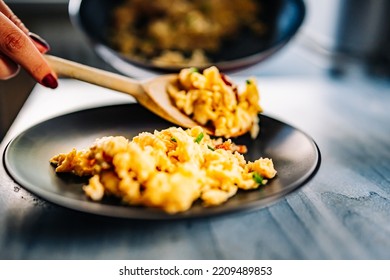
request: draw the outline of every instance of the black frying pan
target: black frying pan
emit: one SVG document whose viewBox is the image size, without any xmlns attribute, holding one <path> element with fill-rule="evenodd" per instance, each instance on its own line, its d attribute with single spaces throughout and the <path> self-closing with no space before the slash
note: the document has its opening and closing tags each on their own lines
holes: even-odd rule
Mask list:
<svg viewBox="0 0 390 280">
<path fill-rule="evenodd" d="M 211 56 L 212 64 L 216 66 L 223 72 L 227 72 L 244 68 L 262 61 L 274 53 L 282 47 L 295 35 L 302 23 L 305 16 L 305 6 L 303 0 L 258 0 L 261 1 L 262 10 L 261 19 L 267 27 L 267 32 L 265 36 L 259 37 L 255 37 L 250 33 L 242 32 L 237 40 L 224 45 L 221 51 Z M 96 0 L 70 0 L 69 5 L 69 11 L 71 19 L 76 28 L 80 29 L 88 39 L 98 56 L 120 72 L 130 76 L 144 76 L 151 72 L 160 73 L 177 72 L 181 69 L 177 67 L 159 67 L 147 62 L 143 62 L 135 61 L 125 57 L 111 47 L 108 38 L 108 32 L 111 22 L 111 12 L 113 8 L 124 1 Z"/>
</svg>

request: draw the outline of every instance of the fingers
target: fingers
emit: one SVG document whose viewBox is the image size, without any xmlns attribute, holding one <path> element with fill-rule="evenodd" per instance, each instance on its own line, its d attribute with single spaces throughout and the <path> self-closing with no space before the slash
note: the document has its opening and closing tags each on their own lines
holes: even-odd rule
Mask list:
<svg viewBox="0 0 390 280">
<path fill-rule="evenodd" d="M 0 54 L 0 80 L 5 80 L 13 77 L 18 73 L 20 68 L 19 65 L 18 65 L 9 59 L 8 57 L 1 55 L 1 52 Z"/>
<path fill-rule="evenodd" d="M 15 63 L 7 57 L 3 55 L 0 52 L 0 79 L 7 79 L 11 78 L 16 75 L 19 71 L 20 67 Z M 13 20 L 14 24 L 18 26 L 24 32 L 28 32 L 27 28 L 25 28 L 24 24 L 16 17 L 5 3 L 1 0 L 0 3 L 0 13 L 2 13 L 12 20 L 13 17 Z"/>
<path fill-rule="evenodd" d="M 27 33 L 27 34 L 30 38 L 34 44 L 35 46 L 39 51 L 39 52 L 43 54 L 48 52 L 50 49 L 50 47 L 46 41 L 38 35 L 34 33 L 30 32 Z"/>
<path fill-rule="evenodd" d="M 2 0 L 0 0 L 0 15 L 4 16 L 15 25 L 14 27 L 11 26 L 5 21 L 4 17 L 0 19 L 0 31 L 4 31 L 0 35 L 0 79 L 7 79 L 16 75 L 20 68 L 18 64 L 13 61 L 15 61 L 22 65 L 37 81 L 46 86 L 53 88 L 57 87 L 57 78 L 54 72 L 53 73 L 43 57 L 37 55 L 35 51 L 31 49 L 31 44 L 27 44 L 24 48 L 24 44 L 26 41 L 26 36 L 28 36 L 28 40 L 30 40 L 40 53 L 46 53 L 50 48 L 46 41 L 37 35 L 28 31 L 22 22 Z M 16 26 L 22 33 L 27 34 L 24 37 L 18 33 L 12 33 L 7 35 L 7 32 L 14 30 Z M 25 56 L 32 54 L 31 60 L 26 61 L 24 57 Z M 1 30 L 3 25 L 8 25 L 8 29 Z M 24 56 L 20 56 L 22 52 Z"/>
<path fill-rule="evenodd" d="M 22 23 L 17 26 L 6 14 L 0 13 L 0 53 L 3 56 L 0 66 L 3 70 L 2 71 L 12 70 L 13 64 L 3 58 L 5 56 L 23 67 L 37 81 L 45 86 L 52 88 L 57 87 L 57 77 L 34 44 L 30 37 L 26 35 L 26 28 L 21 29 Z M 3 1 L 0 1 L 0 7 L 4 9 Z"/>
<path fill-rule="evenodd" d="M 30 36 L 30 37 L 34 44 L 38 49 L 41 53 L 45 53 L 50 50 L 50 48 L 46 41 L 37 35 L 29 31 L 23 23 L 12 11 L 5 3 L 3 0 L 0 0 L 0 13 L 4 14 L 8 19 L 12 21 L 15 25 L 27 35 Z"/>
<path fill-rule="evenodd" d="M 5 3 L 3 0 L 0 0 L 0 13 L 4 14 L 7 18 L 8 18 L 25 33 L 27 34 L 29 31 L 24 25 L 17 17 L 12 11 Z"/>
</svg>

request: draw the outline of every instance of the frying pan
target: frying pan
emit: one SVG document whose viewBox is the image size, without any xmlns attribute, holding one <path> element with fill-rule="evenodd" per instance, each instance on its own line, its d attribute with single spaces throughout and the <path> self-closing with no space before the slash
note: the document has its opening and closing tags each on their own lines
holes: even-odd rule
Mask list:
<svg viewBox="0 0 390 280">
<path fill-rule="evenodd" d="M 209 58 L 213 61 L 212 64 L 218 67 L 221 71 L 226 73 L 243 69 L 260 62 L 266 59 L 280 49 L 296 34 L 303 22 L 305 15 L 305 6 L 303 0 L 257 0 L 261 2 L 261 14 L 258 15 L 267 28 L 266 34 L 261 37 L 255 36 L 248 32 L 241 32 L 238 38 L 232 42 L 224 44 L 220 51 Z M 112 11 L 115 6 L 119 5 L 124 1 L 96 0 L 70 0 L 69 5 L 69 12 L 70 18 L 75 28 L 82 32 L 97 55 L 114 68 L 126 75 L 140 78 L 144 78 L 157 74 L 179 72 L 180 68 L 176 66 L 163 67 L 154 65 L 149 61 L 142 62 L 130 59 L 121 54 L 110 45 L 109 34 L 109 30 L 112 19 Z"/>
</svg>

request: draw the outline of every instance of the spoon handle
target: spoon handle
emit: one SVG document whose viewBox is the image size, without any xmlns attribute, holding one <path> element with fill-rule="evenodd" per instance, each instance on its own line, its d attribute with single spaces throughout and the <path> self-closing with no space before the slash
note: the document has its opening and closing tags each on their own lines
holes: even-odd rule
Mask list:
<svg viewBox="0 0 390 280">
<path fill-rule="evenodd" d="M 65 77 L 72 78 L 82 81 L 94 84 L 100 86 L 129 94 L 137 99 L 140 97 L 145 95 L 144 91 L 140 82 L 131 78 L 85 65 L 51 55 L 44 55 L 49 64 L 57 75 Z"/>
</svg>

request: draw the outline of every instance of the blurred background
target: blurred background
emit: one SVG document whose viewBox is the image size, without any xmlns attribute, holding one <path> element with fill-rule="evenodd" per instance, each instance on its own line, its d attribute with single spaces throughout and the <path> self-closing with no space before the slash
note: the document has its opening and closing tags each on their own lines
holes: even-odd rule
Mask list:
<svg viewBox="0 0 390 280">
<path fill-rule="evenodd" d="M 228 74 L 247 76 L 310 76 L 325 76 L 330 79 L 365 79 L 367 83 L 388 82 L 390 75 L 390 23 L 388 19 L 390 15 L 390 0 L 305 0 L 306 10 L 306 16 L 303 25 L 296 36 L 283 48 L 267 60 L 244 70 Z M 71 24 L 68 13 L 68 0 L 5 0 L 8 4 L 30 30 L 40 35 L 50 43 L 52 49 L 50 53 L 65 58 L 110 71 L 117 72 L 96 55 L 92 50 L 84 36 Z M 35 82 L 22 71 L 17 77 L 8 81 L 0 81 L 0 142 L 35 84 Z"/>
</svg>

